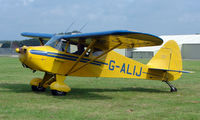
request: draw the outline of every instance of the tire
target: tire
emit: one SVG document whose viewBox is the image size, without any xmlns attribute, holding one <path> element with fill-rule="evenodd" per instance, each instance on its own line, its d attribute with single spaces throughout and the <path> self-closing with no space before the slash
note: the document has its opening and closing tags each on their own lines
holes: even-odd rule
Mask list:
<svg viewBox="0 0 200 120">
<path fill-rule="evenodd" d="M 32 85 L 31 88 L 32 86 L 32 91 L 40 92 L 44 92 L 45 90 L 45 88 L 43 87 L 36 86 Z"/>
<path fill-rule="evenodd" d="M 173 92 L 177 92 L 177 89 L 174 87 L 172 87 L 170 91 Z"/>
<path fill-rule="evenodd" d="M 54 90 L 51 90 L 52 94 L 52 95 L 57 96 L 65 96 L 66 94 L 66 92 Z"/>
</svg>

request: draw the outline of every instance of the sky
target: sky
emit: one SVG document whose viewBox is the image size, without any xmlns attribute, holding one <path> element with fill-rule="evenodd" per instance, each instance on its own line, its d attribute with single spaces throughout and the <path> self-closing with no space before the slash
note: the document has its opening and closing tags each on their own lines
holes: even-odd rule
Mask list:
<svg viewBox="0 0 200 120">
<path fill-rule="evenodd" d="M 56 33 L 76 30 L 80 30 L 85 24 L 87 24 L 82 30 L 82 32 L 93 32 L 113 30 L 133 30 L 141 32 L 148 33 L 156 35 L 187 34 L 191 34 L 200 33 L 200 0 L 0 0 L 0 40 L 19 40 L 26 39 L 19 34 L 25 32 L 50 33 Z M 69 28 L 69 27 L 73 22 L 74 24 Z"/>
</svg>

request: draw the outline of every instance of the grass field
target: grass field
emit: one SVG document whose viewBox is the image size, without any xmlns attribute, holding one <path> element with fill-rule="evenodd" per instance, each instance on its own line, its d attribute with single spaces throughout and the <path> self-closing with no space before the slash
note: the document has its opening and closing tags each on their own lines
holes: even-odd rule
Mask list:
<svg viewBox="0 0 200 120">
<path fill-rule="evenodd" d="M 91 78 L 69 77 L 65 81 L 73 90 L 66 96 L 52 96 L 48 88 L 46 92 L 40 93 L 36 93 L 32 92 L 28 82 L 34 77 L 42 77 L 43 73 L 37 71 L 34 75 L 31 70 L 23 68 L 17 58 L 1 57 L 0 58 L 0 120 L 24 120 L 22 119 L 31 120 L 37 120 L 41 119 L 48 120 L 52 119 L 65 120 L 122 120 L 174 120 L 195 120 L 200 119 L 200 61 L 183 61 L 184 69 L 190 71 L 196 71 L 192 74 L 185 74 L 178 80 L 171 83 L 178 88 L 178 93 L 170 93 L 167 84 L 159 81 L 123 79 L 103 78 Z"/>
</svg>

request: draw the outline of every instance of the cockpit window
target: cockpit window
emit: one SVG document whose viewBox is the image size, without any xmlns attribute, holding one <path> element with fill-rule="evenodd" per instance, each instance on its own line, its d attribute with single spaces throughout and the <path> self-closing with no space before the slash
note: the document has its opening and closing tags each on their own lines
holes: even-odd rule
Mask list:
<svg viewBox="0 0 200 120">
<path fill-rule="evenodd" d="M 66 47 L 67 40 L 63 39 L 59 38 L 61 37 L 55 36 L 51 38 L 45 45 L 46 46 L 50 46 L 60 51 L 65 51 L 65 47 Z"/>
</svg>

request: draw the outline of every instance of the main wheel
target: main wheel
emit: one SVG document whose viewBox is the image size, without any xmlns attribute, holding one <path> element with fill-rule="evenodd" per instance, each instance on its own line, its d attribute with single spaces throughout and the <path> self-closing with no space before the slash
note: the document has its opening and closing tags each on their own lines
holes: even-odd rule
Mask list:
<svg viewBox="0 0 200 120">
<path fill-rule="evenodd" d="M 32 91 L 43 92 L 45 91 L 45 88 L 43 87 L 36 86 L 32 85 L 31 88 L 32 86 Z"/>
<path fill-rule="evenodd" d="M 173 92 L 177 92 L 177 89 L 174 87 L 172 87 L 170 91 Z"/>
<path fill-rule="evenodd" d="M 66 92 L 54 90 L 51 90 L 52 94 L 52 95 L 57 96 L 65 96 L 66 94 Z"/>
</svg>

